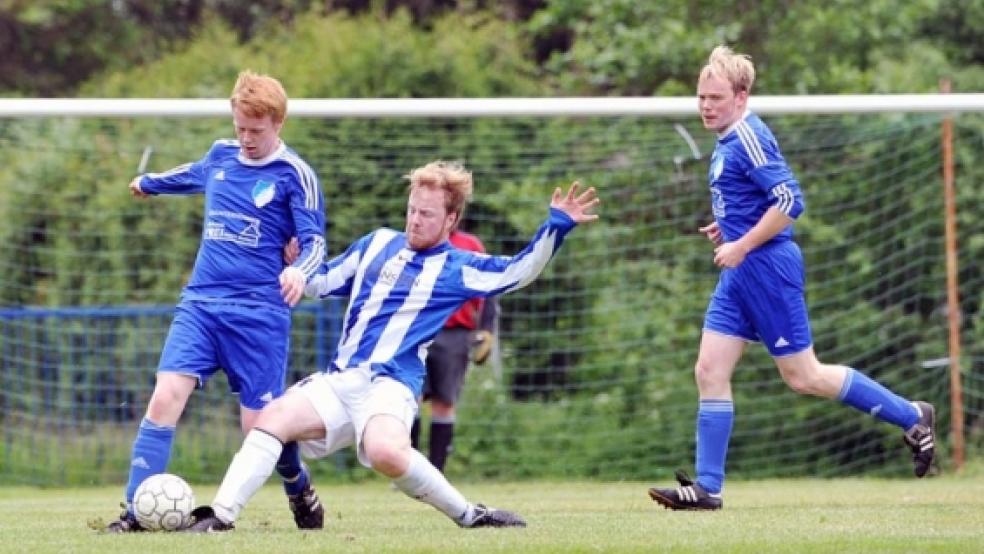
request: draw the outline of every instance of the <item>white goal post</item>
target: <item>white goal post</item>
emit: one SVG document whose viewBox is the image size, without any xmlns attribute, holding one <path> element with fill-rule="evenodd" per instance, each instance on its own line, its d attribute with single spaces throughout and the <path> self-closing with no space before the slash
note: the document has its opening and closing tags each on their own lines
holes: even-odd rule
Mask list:
<svg viewBox="0 0 984 554">
<path fill-rule="evenodd" d="M 578 97 L 522 98 L 511 98 L 290 99 L 289 110 L 291 117 L 333 118 L 440 117 L 568 116 L 664 116 L 693 114 L 697 108 L 694 97 Z M 955 93 L 949 94 L 798 95 L 752 96 L 749 101 L 750 108 L 760 114 L 823 114 L 909 112 L 984 112 L 984 93 Z M 0 117 L 196 117 L 225 116 L 230 112 L 227 99 L 174 99 L 44 98 L 32 99 L 0 98 Z"/>
</svg>

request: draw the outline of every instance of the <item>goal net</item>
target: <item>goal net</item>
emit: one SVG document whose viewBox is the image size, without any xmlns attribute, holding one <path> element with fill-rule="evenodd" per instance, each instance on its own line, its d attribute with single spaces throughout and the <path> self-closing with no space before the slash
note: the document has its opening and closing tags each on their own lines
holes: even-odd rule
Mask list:
<svg viewBox="0 0 984 554">
<path fill-rule="evenodd" d="M 710 243 L 695 231 L 711 219 L 706 174 L 714 140 L 691 114 L 660 116 L 571 114 L 555 116 L 292 118 L 283 138 L 317 170 L 326 199 L 330 254 L 379 225 L 403 228 L 407 171 L 434 159 L 460 160 L 473 171 L 477 188 L 464 225 L 494 253 L 516 253 L 540 223 L 552 188 L 577 179 L 599 189 L 601 221 L 575 231 L 538 281 L 502 299 L 496 349 L 490 363 L 470 368 L 458 410 L 456 436 L 447 471 L 454 477 L 667 479 L 675 468 L 692 466 L 697 395 L 692 376 L 704 308 L 717 276 Z M 160 171 L 202 156 L 215 138 L 233 135 L 228 117 L 95 117 L 53 116 L 0 120 L 0 481 L 42 484 L 122 483 L 126 477 L 130 445 L 152 389 L 157 360 L 181 288 L 189 275 L 202 231 L 202 197 L 129 198 L 126 185 L 139 170 Z M 947 465 L 951 412 L 940 129 L 941 113 L 767 114 L 766 118 L 803 187 L 808 210 L 795 227 L 807 263 L 808 293 L 816 349 L 822 360 L 854 366 L 906 397 L 925 399 L 937 405 L 940 458 Z M 832 401 L 797 396 L 784 385 L 763 347 L 752 344 L 734 374 L 736 421 L 728 460 L 729 476 L 909 475 L 909 456 L 897 429 Z M 984 170 L 975 160 L 984 146 L 984 117 L 972 112 L 955 118 L 964 426 L 969 457 L 984 446 Z M 170 470 L 192 480 L 218 480 L 241 442 L 237 404 L 221 373 L 192 399 L 178 428 Z M 305 300 L 295 312 L 289 382 L 325 367 L 333 351 L 344 303 Z M 349 452 L 312 466 L 322 479 L 366 477 Z"/>
</svg>

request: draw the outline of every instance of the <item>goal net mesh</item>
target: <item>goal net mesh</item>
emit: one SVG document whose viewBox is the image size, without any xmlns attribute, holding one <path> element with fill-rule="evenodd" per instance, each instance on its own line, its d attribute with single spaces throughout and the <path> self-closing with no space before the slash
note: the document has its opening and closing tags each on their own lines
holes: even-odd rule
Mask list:
<svg viewBox="0 0 984 554">
<path fill-rule="evenodd" d="M 447 464 L 451 477 L 667 479 L 675 467 L 692 467 L 697 399 L 693 373 L 704 308 L 717 277 L 711 244 L 695 230 L 711 220 L 706 174 L 714 139 L 691 117 L 571 117 L 291 119 L 283 138 L 318 171 L 326 201 L 330 256 L 378 225 L 403 228 L 407 171 L 434 159 L 460 160 L 473 172 L 477 186 L 464 224 L 494 253 L 512 254 L 523 246 L 544 216 L 551 191 L 576 179 L 600 190 L 600 221 L 576 230 L 541 277 L 528 287 L 504 297 L 492 361 L 470 368 L 458 408 L 454 451 Z M 141 166 L 157 172 L 200 157 L 215 138 L 233 135 L 227 118 L 38 118 L 0 122 L 0 481 L 38 484 L 123 483 L 132 440 L 153 386 L 158 357 L 181 288 L 189 276 L 202 230 L 202 196 L 131 199 L 125 186 Z M 822 361 L 854 366 L 905 397 L 929 400 L 937 405 L 940 457 L 945 468 L 949 453 L 950 397 L 940 115 L 767 116 L 786 157 L 802 184 L 808 210 L 795 226 L 807 265 L 808 299 L 816 349 Z M 762 345 L 750 345 L 733 378 L 736 418 L 727 464 L 731 477 L 870 475 L 905 476 L 912 470 L 899 430 L 833 401 L 799 396 L 786 387 Z M 977 114 L 956 118 L 958 236 L 965 421 L 968 456 L 981 453 L 984 441 L 984 174 L 975 157 L 984 147 L 984 120 Z M 178 428 L 170 470 L 192 480 L 218 480 L 241 443 L 237 402 L 220 373 L 192 398 Z M 325 367 L 334 349 L 344 302 L 305 300 L 295 311 L 288 382 Z M 312 466 L 320 479 L 367 477 L 349 451 Z M 426 451 L 428 409 L 424 407 L 422 450 Z"/>
</svg>

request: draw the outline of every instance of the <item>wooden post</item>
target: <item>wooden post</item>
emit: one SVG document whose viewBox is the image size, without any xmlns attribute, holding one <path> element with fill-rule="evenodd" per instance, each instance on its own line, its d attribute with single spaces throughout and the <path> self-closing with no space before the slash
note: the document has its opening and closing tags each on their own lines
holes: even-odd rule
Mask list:
<svg viewBox="0 0 984 554">
<path fill-rule="evenodd" d="M 961 311 L 959 299 L 957 232 L 953 147 L 953 117 L 947 114 L 942 123 L 943 186 L 945 217 L 945 245 L 947 300 L 947 312 L 949 328 L 948 349 L 949 353 L 952 460 L 955 469 L 959 471 L 964 462 L 964 418 L 960 364 L 961 356 Z M 945 79 L 940 82 L 941 93 L 949 93 L 951 88 L 950 81 Z"/>
</svg>

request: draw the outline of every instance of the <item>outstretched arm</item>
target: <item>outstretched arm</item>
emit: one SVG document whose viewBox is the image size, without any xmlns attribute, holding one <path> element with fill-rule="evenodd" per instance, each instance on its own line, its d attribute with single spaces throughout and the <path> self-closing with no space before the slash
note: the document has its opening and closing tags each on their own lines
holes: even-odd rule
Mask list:
<svg viewBox="0 0 984 554">
<path fill-rule="evenodd" d="M 591 211 L 601 202 L 592 186 L 579 194 L 580 183 L 574 182 L 565 194 L 560 187 L 555 190 L 551 199 L 549 217 L 540 227 L 529 244 L 514 256 L 477 256 L 463 267 L 462 280 L 465 296 L 488 296 L 506 293 L 528 285 L 538 276 L 563 242 L 566 235 L 578 224 L 596 220 L 599 216 Z"/>
<path fill-rule="evenodd" d="M 151 195 L 187 195 L 204 193 L 207 179 L 207 156 L 196 162 L 181 165 L 161 173 L 148 173 L 137 176 L 128 185 L 131 195 L 137 198 L 144 198 Z"/>
</svg>

